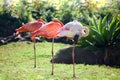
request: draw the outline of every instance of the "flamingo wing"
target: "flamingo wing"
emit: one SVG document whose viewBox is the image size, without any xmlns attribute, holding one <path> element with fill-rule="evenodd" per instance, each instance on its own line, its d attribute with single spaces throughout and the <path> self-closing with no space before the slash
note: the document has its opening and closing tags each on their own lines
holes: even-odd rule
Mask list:
<svg viewBox="0 0 120 80">
<path fill-rule="evenodd" d="M 43 27 L 42 26 L 41 32 L 42 30 L 44 32 L 44 36 L 49 39 L 49 38 L 53 38 L 57 36 L 57 35 L 60 31 L 61 27 L 62 27 L 64 26 L 60 24 L 62 23 L 57 22 L 53 22 L 55 21 L 48 23 L 48 24 Z"/>
<path fill-rule="evenodd" d="M 18 34 L 22 32 L 32 32 L 40 28 L 40 26 L 41 28 L 44 23 L 45 25 L 45 23 L 42 19 L 38 19 L 38 20 L 33 22 L 29 22 L 20 27 L 21 28 L 16 29 L 17 32 L 15 33 Z"/>
<path fill-rule="evenodd" d="M 49 39 L 51 38 L 55 38 L 56 37 L 59 32 L 60 34 L 60 30 L 62 26 L 63 28 L 63 23 L 57 20 L 53 20 L 55 21 L 52 21 L 48 23 L 47 23 L 40 28 L 39 29 L 39 30 L 34 31 L 32 34 L 31 39 L 34 40 L 35 36 L 43 36 Z"/>
<path fill-rule="evenodd" d="M 59 34 L 58 33 L 57 37 L 66 37 L 73 38 L 76 34 L 81 35 L 81 30 L 83 29 L 83 25 L 77 21 L 75 20 L 76 21 L 69 22 L 64 25 L 62 29 L 61 27 L 61 30 Z"/>
<path fill-rule="evenodd" d="M 41 26 L 42 28 L 43 23 L 35 22 L 34 23 L 26 24 L 25 28 L 26 32 L 32 32 L 40 28 Z"/>
</svg>

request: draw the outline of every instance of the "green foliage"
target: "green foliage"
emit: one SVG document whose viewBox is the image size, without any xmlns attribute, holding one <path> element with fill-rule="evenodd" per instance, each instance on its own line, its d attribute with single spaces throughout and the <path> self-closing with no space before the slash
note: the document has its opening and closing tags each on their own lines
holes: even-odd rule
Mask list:
<svg viewBox="0 0 120 80">
<path fill-rule="evenodd" d="M 73 20 L 73 18 L 71 17 L 73 17 L 71 13 L 71 11 L 68 10 L 63 12 L 65 13 L 60 17 L 62 17 L 62 21 L 64 24 L 68 22 Z"/>
<path fill-rule="evenodd" d="M 120 15 L 116 15 L 116 16 L 111 18 L 111 15 L 107 14 L 109 15 L 107 15 L 102 19 L 101 17 L 99 20 L 94 17 L 96 16 L 93 16 L 92 23 L 93 24 L 89 27 L 90 31 L 89 36 L 85 38 L 83 38 L 81 39 L 79 44 L 83 47 L 88 49 L 97 51 L 98 50 L 103 50 L 103 54 L 106 55 L 104 54 L 116 53 L 117 51 L 117 54 L 120 48 L 120 46 L 118 46 L 120 43 L 120 20 L 118 20 L 119 16 Z M 106 51 L 107 49 L 107 53 Z"/>
<path fill-rule="evenodd" d="M 120 10 L 120 2 L 116 0 L 111 0 L 113 1 L 109 4 L 106 4 L 106 6 L 100 8 L 98 12 L 95 13 L 98 15 L 98 16 L 104 18 L 102 17 L 106 16 L 106 14 L 111 14 L 111 16 L 115 16 L 117 12 L 118 14 Z"/>
<path fill-rule="evenodd" d="M 0 36 L 3 37 L 8 36 L 14 34 L 12 33 L 16 31 L 14 30 L 22 25 L 22 22 L 27 22 L 28 20 L 28 18 L 26 17 L 17 18 L 17 17 L 11 15 L 12 12 L 10 11 L 11 12 L 4 11 L 0 13 Z"/>
<path fill-rule="evenodd" d="M 47 22 L 48 22 L 54 19 L 57 19 L 63 22 L 64 24 L 68 22 L 73 20 L 77 20 L 81 22 L 85 25 L 92 25 L 91 19 L 93 14 L 95 15 L 97 19 L 101 17 L 102 18 L 108 13 L 112 14 L 110 15 L 115 17 L 116 13 L 119 13 L 120 6 L 119 2 L 115 1 L 112 2 L 112 3 L 104 5 L 103 7 L 97 7 L 97 4 L 92 3 L 91 1 L 85 0 L 85 2 L 83 3 L 79 0 L 70 0 L 72 1 L 66 0 L 58 0 L 60 1 L 53 0 L 49 0 L 45 1 L 41 0 L 32 0 L 32 2 L 30 2 L 26 0 L 20 0 L 19 3 L 14 3 L 14 2 L 10 4 L 6 4 L 0 3 L 1 4 L 0 11 L 0 15 L 3 16 L 4 16 L 5 20 L 2 21 L 2 18 L 4 17 L 0 17 L 0 18 L 3 23 L 0 23 L 2 24 L 6 23 L 8 21 L 6 17 L 11 17 L 15 19 L 16 18 L 16 19 L 13 23 L 13 20 L 11 19 L 9 19 L 9 23 L 11 24 L 7 24 L 3 26 L 2 27 L 2 29 L 0 29 L 3 32 L 0 32 L 0 36 L 5 36 L 9 35 L 14 32 L 13 29 L 14 29 L 21 26 L 22 24 L 23 23 L 24 23 L 41 18 Z M 12 27 L 10 28 L 9 28 L 11 32 L 7 32 L 8 26 Z M 14 23 L 18 23 L 15 26 Z M 10 15 L 9 16 L 7 15 L 6 14 L 6 13 Z M 3 27 L 7 27 L 7 29 L 5 28 L 3 28 Z M 1 27 L 1 25 L 0 26 Z"/>
</svg>

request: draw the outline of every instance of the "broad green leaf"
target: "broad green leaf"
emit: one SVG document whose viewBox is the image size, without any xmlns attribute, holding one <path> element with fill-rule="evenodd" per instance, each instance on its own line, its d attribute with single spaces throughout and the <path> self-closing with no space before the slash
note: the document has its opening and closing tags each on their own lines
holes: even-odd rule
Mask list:
<svg viewBox="0 0 120 80">
<path fill-rule="evenodd" d="M 102 27 L 106 25 L 108 15 L 106 15 L 102 20 L 102 26 L 101 24 Z"/>
<path fill-rule="evenodd" d="M 100 44 L 102 44 L 104 42 L 103 38 L 99 33 L 98 31 L 92 28 L 91 29 L 92 34 L 96 35 L 93 37 L 94 41 L 95 41 Z"/>
<path fill-rule="evenodd" d="M 114 35 L 120 24 L 119 21 L 118 23 L 115 17 L 115 20 L 113 19 L 110 25 L 110 31 L 109 29 L 110 33 L 111 34 L 109 34 L 111 38 L 111 41 L 113 39 Z"/>
<path fill-rule="evenodd" d="M 109 30 L 112 34 L 113 31 L 115 31 L 116 25 L 116 19 L 113 19 L 110 24 L 109 29 Z"/>
<path fill-rule="evenodd" d="M 110 39 L 109 37 L 109 35 L 110 37 L 109 32 L 106 28 L 105 26 L 102 30 L 103 30 L 103 38 L 106 44 L 107 43 L 108 43 Z"/>
<path fill-rule="evenodd" d="M 88 40 L 88 36 L 87 38 L 81 38 L 81 39 L 80 43 L 78 43 L 81 47 L 92 50 L 96 50 L 98 48 L 94 45 L 94 41 L 92 37 L 91 39 L 89 38 Z"/>
<path fill-rule="evenodd" d="M 120 38 L 120 25 L 118 29 L 117 27 L 117 30 L 114 32 L 112 40 L 114 41 L 115 40 L 118 38 Z"/>
<path fill-rule="evenodd" d="M 92 25 L 98 30 L 97 22 L 96 21 L 94 16 L 93 15 L 92 21 Z"/>
<path fill-rule="evenodd" d="M 102 30 L 102 26 L 103 28 L 102 23 L 102 19 L 100 19 L 98 26 L 98 30 L 101 35 Z"/>
</svg>

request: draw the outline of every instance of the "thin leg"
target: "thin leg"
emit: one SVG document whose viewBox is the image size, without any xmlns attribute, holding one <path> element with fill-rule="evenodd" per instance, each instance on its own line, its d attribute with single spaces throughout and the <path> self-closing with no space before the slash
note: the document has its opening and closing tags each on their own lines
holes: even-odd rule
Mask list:
<svg viewBox="0 0 120 80">
<path fill-rule="evenodd" d="M 54 75 L 54 37 L 52 40 L 52 71 L 51 75 Z"/>
<path fill-rule="evenodd" d="M 73 77 L 76 77 L 75 73 L 75 69 L 74 58 L 74 52 L 75 46 L 78 41 L 79 37 L 80 36 L 76 34 L 73 39 L 73 46 L 72 51 L 72 55 L 73 67 Z"/>
<path fill-rule="evenodd" d="M 72 57 L 73 65 L 73 77 L 75 77 L 75 68 L 74 59 L 74 55 L 75 43 L 73 43 L 72 53 Z"/>
<path fill-rule="evenodd" d="M 34 39 L 34 68 L 36 68 L 36 46 L 35 45 L 36 41 Z"/>
</svg>

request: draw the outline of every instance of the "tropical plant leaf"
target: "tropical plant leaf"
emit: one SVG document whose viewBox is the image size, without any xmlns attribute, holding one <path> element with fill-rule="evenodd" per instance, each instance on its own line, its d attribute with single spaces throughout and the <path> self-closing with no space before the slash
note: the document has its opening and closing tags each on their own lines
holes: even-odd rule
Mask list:
<svg viewBox="0 0 120 80">
<path fill-rule="evenodd" d="M 103 38 L 99 32 L 93 28 L 91 28 L 91 31 L 94 36 L 93 37 L 93 38 L 96 42 L 101 44 L 102 43 L 104 42 Z"/>
<path fill-rule="evenodd" d="M 109 38 L 111 42 L 112 40 L 112 43 L 115 41 L 119 33 L 118 32 L 120 31 L 116 31 L 120 29 L 118 28 L 120 24 L 119 20 L 118 22 L 116 15 L 115 18 L 114 16 L 110 23 L 109 28 Z"/>
<path fill-rule="evenodd" d="M 77 44 L 84 48 L 92 50 L 96 50 L 97 48 L 94 44 L 94 42 L 91 37 L 91 40 L 86 38 L 82 38 L 79 44 Z M 89 40 L 90 40 L 90 41 L 89 42 Z"/>
<path fill-rule="evenodd" d="M 112 34 L 115 30 L 117 26 L 116 23 L 116 19 L 113 18 L 110 24 L 109 29 L 109 30 L 111 33 Z"/>
<path fill-rule="evenodd" d="M 120 26 L 118 26 L 115 32 L 114 32 L 112 40 L 115 41 L 116 39 L 120 39 Z M 116 24 L 119 25 L 120 25 L 120 23 Z"/>
<path fill-rule="evenodd" d="M 102 31 L 103 29 L 103 38 L 105 42 L 106 45 L 109 41 L 110 39 L 110 37 L 109 33 L 111 33 L 105 28 L 107 27 L 103 27 Z"/>
<path fill-rule="evenodd" d="M 98 30 L 98 26 L 96 20 L 95 21 L 95 16 L 93 16 L 92 21 L 92 25 L 95 25 L 93 27 L 97 30 Z"/>
<path fill-rule="evenodd" d="M 100 19 L 98 26 L 98 30 L 101 35 L 102 32 L 102 26 L 103 28 L 102 23 L 102 19 Z"/>
<path fill-rule="evenodd" d="M 83 47 L 89 49 L 94 50 L 99 49 L 103 48 L 101 49 L 107 48 L 108 50 L 110 46 L 113 47 L 117 46 L 118 48 L 118 44 L 120 41 L 120 21 L 116 19 L 118 18 L 114 17 L 110 18 L 112 17 L 107 15 L 102 19 L 103 18 L 99 19 L 95 19 L 95 17 L 92 18 L 92 26 L 88 29 L 90 29 L 90 33 L 88 37 L 81 39 L 81 46 L 85 46 Z"/>
<path fill-rule="evenodd" d="M 101 24 L 102 27 L 106 25 L 108 16 L 107 14 L 102 20 L 102 26 Z"/>
</svg>

